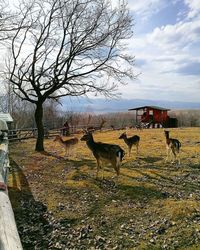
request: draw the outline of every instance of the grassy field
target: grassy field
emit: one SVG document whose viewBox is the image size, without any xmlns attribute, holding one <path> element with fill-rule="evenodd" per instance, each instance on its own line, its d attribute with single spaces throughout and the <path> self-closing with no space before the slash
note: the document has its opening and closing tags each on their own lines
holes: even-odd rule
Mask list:
<svg viewBox="0 0 200 250">
<path fill-rule="evenodd" d="M 150 249 L 200 249 L 200 128 L 179 128 L 170 130 L 170 137 L 179 139 L 182 144 L 180 165 L 165 161 L 166 153 L 165 141 L 163 129 L 127 130 L 128 136 L 138 134 L 141 138 L 138 158 L 134 146 L 130 157 L 126 154 L 121 169 L 121 175 L 117 181 L 115 171 L 108 165 L 104 168 L 104 179 L 96 177 L 96 163 L 94 158 L 84 142 L 80 142 L 72 155 L 67 158 L 63 157 L 65 152 L 58 143 L 53 142 L 53 138 L 45 140 L 46 153 L 42 154 L 34 152 L 35 140 L 31 140 L 10 144 L 10 153 L 11 171 L 9 177 L 9 192 L 24 249 L 64 249 Z M 123 141 L 117 138 L 123 131 L 94 132 L 94 140 L 119 144 L 127 153 L 127 147 Z"/>
</svg>

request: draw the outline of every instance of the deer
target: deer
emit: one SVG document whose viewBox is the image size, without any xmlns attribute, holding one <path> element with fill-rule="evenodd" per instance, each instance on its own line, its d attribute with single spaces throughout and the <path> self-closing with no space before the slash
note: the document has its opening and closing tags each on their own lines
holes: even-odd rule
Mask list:
<svg viewBox="0 0 200 250">
<path fill-rule="evenodd" d="M 93 136 L 93 134 L 89 131 L 85 131 L 85 133 L 80 140 L 82 141 L 86 141 L 86 143 L 88 147 L 92 152 L 94 157 L 95 157 L 97 166 L 96 179 L 98 176 L 98 174 L 101 167 L 102 171 L 102 179 L 103 177 L 103 168 L 102 163 L 100 166 L 100 161 L 104 160 L 110 163 L 116 172 L 118 178 L 120 171 L 121 163 L 125 154 L 124 150 L 119 146 L 118 145 L 105 143 L 99 142 L 95 142 Z"/>
<path fill-rule="evenodd" d="M 101 121 L 99 126 L 93 126 L 87 127 L 87 131 L 93 132 L 98 130 L 101 131 L 102 131 L 102 129 L 104 125 L 106 122 L 107 121 L 103 118 L 101 118 Z"/>
<path fill-rule="evenodd" d="M 75 146 L 78 142 L 79 141 L 78 138 L 75 137 L 67 140 L 63 140 L 61 136 L 59 135 L 57 135 L 54 140 L 55 141 L 59 142 L 59 143 L 65 150 L 65 156 L 68 155 L 69 155 L 69 149 Z"/>
<path fill-rule="evenodd" d="M 177 158 L 178 158 L 178 162 L 180 165 L 180 158 L 179 154 L 181 145 L 180 141 L 178 139 L 170 138 L 169 136 L 169 132 L 171 131 L 164 130 L 164 132 L 166 140 L 167 155 L 165 161 L 165 163 L 168 159 L 171 153 L 173 153 L 174 159 L 175 161 L 176 159 Z M 172 158 L 172 163 L 174 162 Z"/>
<path fill-rule="evenodd" d="M 130 157 L 132 146 L 135 145 L 136 147 L 136 152 L 138 155 L 138 150 L 140 138 L 138 135 L 134 135 L 134 136 L 128 138 L 126 132 L 122 133 L 119 137 L 119 139 L 123 139 L 125 143 L 126 143 L 128 147 L 129 157 Z"/>
</svg>

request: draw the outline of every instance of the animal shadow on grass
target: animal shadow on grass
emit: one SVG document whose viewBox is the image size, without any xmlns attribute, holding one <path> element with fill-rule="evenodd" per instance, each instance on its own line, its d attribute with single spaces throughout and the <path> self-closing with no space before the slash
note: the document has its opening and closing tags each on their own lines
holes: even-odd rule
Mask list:
<svg viewBox="0 0 200 250">
<path fill-rule="evenodd" d="M 75 176 L 71 179 L 76 180 L 80 180 L 87 179 L 92 180 L 96 183 L 95 184 L 99 185 L 103 187 L 106 185 L 106 181 L 108 184 L 108 186 L 114 186 L 115 184 L 113 180 L 106 180 L 104 177 L 102 180 L 102 168 L 100 169 L 98 177 L 96 176 L 97 170 L 97 165 L 95 159 L 82 158 L 72 159 L 66 159 L 51 152 L 44 152 L 43 154 L 47 156 L 55 157 L 57 159 L 61 161 L 63 161 L 64 164 L 66 164 L 66 168 L 69 170 L 75 169 L 77 171 L 76 172 Z M 111 165 L 108 165 L 104 163 L 103 164 L 104 173 L 108 171 L 108 172 L 113 173 L 113 176 L 115 176 L 115 172 Z M 86 166 L 87 166 L 89 171 L 82 169 Z"/>
<path fill-rule="evenodd" d="M 65 158 L 56 154 L 52 152 L 49 152 L 45 151 L 41 153 L 44 155 L 49 156 L 50 156 L 54 157 L 59 160 L 67 160 Z"/>
<path fill-rule="evenodd" d="M 124 184 L 120 182 L 120 176 L 128 177 L 130 179 L 136 180 L 139 178 L 135 177 L 129 176 L 125 174 L 121 171 L 121 173 L 119 177 L 119 184 L 118 182 L 116 183 L 114 179 L 110 176 L 103 179 L 102 179 L 100 174 L 99 173 L 99 178 L 96 178 L 96 162 L 92 160 L 88 160 L 84 159 L 83 160 L 75 161 L 70 161 L 78 167 L 76 167 L 78 175 L 75 179 L 80 179 L 83 174 L 81 170 L 82 165 L 86 165 L 94 171 L 94 175 L 90 178 L 92 179 L 94 184 L 100 188 L 103 191 L 111 195 L 110 199 L 108 197 L 108 204 L 112 199 L 121 199 L 121 195 L 123 197 L 128 197 L 134 199 L 143 199 L 148 197 L 149 198 L 155 199 L 164 198 L 163 193 L 155 188 L 144 187 L 139 185 L 137 186 L 131 186 Z M 113 177 L 115 174 L 114 169 L 108 166 L 104 168 L 104 172 L 108 172 L 113 174 Z M 145 173 L 144 172 L 137 169 L 136 171 L 138 171 L 145 177 Z M 152 183 L 153 181 L 153 177 L 149 175 L 148 176 L 148 177 Z M 166 178 L 165 182 L 166 181 L 170 181 L 171 180 Z M 88 174 L 86 174 L 85 177 L 88 178 Z M 157 179 L 155 176 L 155 181 L 157 181 Z M 117 198 L 114 196 L 118 196 L 119 194 L 119 197 Z M 97 206 L 94 206 L 94 210 L 95 208 Z"/>
<path fill-rule="evenodd" d="M 73 163 L 72 164 L 76 170 L 76 176 L 72 178 L 75 180 L 86 179 L 90 178 L 88 179 L 93 182 L 94 182 L 94 184 L 103 189 L 107 189 L 105 188 L 108 187 L 110 188 L 115 186 L 115 181 L 114 181 L 116 173 L 115 172 L 111 165 L 107 165 L 107 164 L 103 166 L 103 170 L 102 167 L 99 171 L 98 178 L 96 174 L 97 172 L 97 168 L 96 161 L 94 160 L 87 159 L 83 158 L 85 159 L 73 160 L 68 160 L 69 163 Z M 112 177 L 105 177 L 105 175 L 102 179 L 102 172 L 107 173 L 111 173 Z M 84 166 L 87 166 L 89 171 L 83 169 Z"/>
<path fill-rule="evenodd" d="M 48 240 L 43 237 L 38 237 L 38 232 L 40 232 L 40 235 L 45 235 L 52 232 L 52 228 L 44 217 L 44 215 L 47 211 L 47 207 L 42 203 L 34 199 L 32 192 L 26 177 L 21 167 L 10 157 L 10 164 L 11 168 L 9 176 L 10 174 L 9 180 L 10 178 L 9 188 L 8 190 L 14 213 L 18 230 L 24 250 L 28 250 L 37 248 L 38 249 L 48 249 Z"/>
<path fill-rule="evenodd" d="M 143 157 L 139 159 L 147 163 L 155 163 L 164 159 L 160 157 L 153 157 L 147 156 L 149 157 Z"/>
<path fill-rule="evenodd" d="M 188 164 L 189 167 L 193 169 L 200 169 L 200 163 L 196 163 L 198 164 Z"/>
<path fill-rule="evenodd" d="M 76 171 L 76 173 L 75 177 L 73 177 L 74 180 L 89 179 L 87 178 L 92 179 L 90 178 L 95 179 L 96 177 L 96 165 L 95 161 L 88 159 L 80 159 L 78 160 L 67 160 L 68 164 L 69 162 L 71 166 L 72 164 L 73 166 Z M 90 170 L 94 173 L 90 174 L 88 171 L 84 171 L 83 168 L 85 166 L 87 166 L 89 170 Z"/>
<path fill-rule="evenodd" d="M 123 193 L 122 195 L 126 197 L 128 197 L 132 199 L 141 200 L 148 198 L 148 200 L 151 199 L 159 199 L 164 198 L 163 193 L 159 191 L 156 189 L 149 187 L 148 188 L 143 186 L 135 186 L 123 185 L 119 185 L 118 187 L 120 191 L 124 192 Z"/>
</svg>

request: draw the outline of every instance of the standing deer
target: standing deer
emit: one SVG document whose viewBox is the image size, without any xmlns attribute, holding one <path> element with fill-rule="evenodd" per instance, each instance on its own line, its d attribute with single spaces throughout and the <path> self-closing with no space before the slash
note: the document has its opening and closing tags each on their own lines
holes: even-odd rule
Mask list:
<svg viewBox="0 0 200 250">
<path fill-rule="evenodd" d="M 177 155 L 178 157 L 178 162 L 180 165 L 180 158 L 179 153 L 181 145 L 180 141 L 178 139 L 174 139 L 169 137 L 169 132 L 171 131 L 166 131 L 166 130 L 164 131 L 166 140 L 167 155 L 165 161 L 165 163 L 168 159 L 171 153 L 173 153 L 174 159 L 175 161 L 176 159 Z M 174 162 L 172 158 L 172 163 Z"/>
<path fill-rule="evenodd" d="M 106 122 L 107 121 L 103 118 L 101 118 L 101 121 L 99 126 L 93 126 L 87 127 L 87 131 L 93 132 L 98 130 L 101 131 L 102 131 L 102 129 L 104 125 Z"/>
<path fill-rule="evenodd" d="M 129 157 L 130 157 L 132 146 L 135 145 L 136 147 L 136 152 L 138 155 L 138 150 L 140 138 L 138 135 L 134 135 L 134 136 L 128 138 L 126 134 L 126 132 L 125 132 L 121 134 L 119 138 L 119 139 L 123 139 L 126 144 L 127 144 L 129 153 Z"/>
<path fill-rule="evenodd" d="M 69 150 L 74 147 L 74 144 L 75 146 L 78 142 L 78 138 L 74 137 L 76 138 L 72 138 L 64 141 L 60 135 L 57 135 L 55 139 L 54 140 L 54 141 L 58 141 L 60 144 L 65 150 L 65 156 L 68 155 L 69 155 Z"/>
<path fill-rule="evenodd" d="M 88 147 L 92 152 L 97 162 L 97 172 L 96 176 L 98 177 L 99 169 L 101 168 L 100 163 L 101 160 L 105 160 L 109 162 L 115 170 L 117 174 L 117 176 L 119 176 L 121 163 L 125 154 L 124 150 L 119 146 L 118 145 L 105 143 L 99 142 L 95 142 L 93 136 L 91 132 L 86 131 L 82 138 L 79 140 L 84 141 L 86 141 L 86 143 Z M 103 166 L 102 168 L 102 174 L 103 172 Z"/>
</svg>

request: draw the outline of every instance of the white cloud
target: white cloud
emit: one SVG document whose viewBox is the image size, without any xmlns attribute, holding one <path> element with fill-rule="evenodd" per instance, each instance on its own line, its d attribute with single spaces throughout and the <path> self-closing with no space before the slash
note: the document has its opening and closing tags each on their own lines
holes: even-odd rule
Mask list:
<svg viewBox="0 0 200 250">
<path fill-rule="evenodd" d="M 185 4 L 189 7 L 190 10 L 188 14 L 188 18 L 193 18 L 199 16 L 200 16 L 200 1 L 198 0 L 185 0 Z"/>
<path fill-rule="evenodd" d="M 164 0 L 139 0 L 137 1 L 133 0 L 129 0 L 128 3 L 128 5 L 131 11 L 132 11 L 143 19 L 147 19 L 153 15 L 153 14 L 157 13 L 162 9 L 168 4 L 168 1 Z"/>
<path fill-rule="evenodd" d="M 178 101 L 199 102 L 200 92 L 200 82 L 195 77 L 191 76 L 181 76 L 175 73 L 162 74 L 157 72 L 156 69 L 152 71 L 145 71 L 140 77 L 139 75 L 138 81 L 132 82 L 125 86 L 120 87 L 120 91 L 125 99 L 138 99 L 138 98 L 150 100 L 159 100 Z"/>
<path fill-rule="evenodd" d="M 160 99 L 172 101 L 194 101 L 199 102 L 200 96 L 200 84 L 198 70 L 200 63 L 199 55 L 200 49 L 200 20 L 197 16 L 199 11 L 200 0 L 196 1 L 186 0 L 185 1 L 189 8 L 187 15 L 176 23 L 174 25 L 170 24 L 160 27 L 155 27 L 153 31 L 146 34 L 137 34 L 130 40 L 129 47 L 135 57 L 137 66 L 140 66 L 142 74 L 139 77 L 138 81 L 130 83 L 121 90 L 123 94 L 124 98 L 138 98 L 159 100 Z M 166 1 L 147 1 L 143 0 L 136 3 L 131 8 L 139 11 L 143 14 L 146 13 L 146 7 L 151 9 L 151 12 L 153 9 L 150 3 L 154 3 L 161 8 Z M 133 1 L 129 1 L 131 6 L 134 3 Z M 189 19 L 188 16 L 194 17 Z M 143 5 L 146 2 L 147 5 Z"/>
<path fill-rule="evenodd" d="M 148 30 L 148 25 L 153 20 L 154 22 L 151 27 L 155 27 L 152 32 L 140 34 L 135 34 L 133 38 L 129 42 L 129 54 L 131 50 L 131 54 L 136 56 L 136 63 L 142 73 L 139 77 L 137 81 L 131 81 L 128 85 L 119 87 L 119 90 L 125 99 L 137 98 L 160 100 L 160 99 L 172 101 L 194 101 L 199 102 L 200 98 L 200 83 L 198 73 L 198 65 L 200 65 L 199 52 L 200 54 L 200 0 L 127 0 L 129 8 L 133 14 L 133 18 L 137 15 L 138 23 L 147 27 L 145 30 Z M 175 3 L 184 5 L 177 14 L 177 21 L 174 25 L 170 24 L 160 27 L 156 27 L 158 24 L 157 20 L 153 19 L 162 10 L 167 7 L 172 8 Z M 119 0 L 111 0 L 114 6 L 116 6 Z M 188 8 L 185 14 L 186 9 L 184 3 Z"/>
<path fill-rule="evenodd" d="M 198 48 L 200 43 L 200 20 L 190 21 L 186 21 L 179 22 L 174 25 L 168 25 L 158 28 L 160 27 L 155 28 L 152 33 L 149 33 L 145 35 L 141 35 L 135 38 L 130 41 L 130 48 L 132 52 L 136 57 L 136 65 L 138 60 L 143 72 L 149 70 L 153 70 L 156 72 L 175 72 L 176 70 L 180 73 L 183 69 L 187 69 L 188 73 L 190 68 L 199 64 L 199 53 L 195 53 L 195 49 L 192 56 L 191 49 L 195 44 Z M 185 66 L 186 62 L 188 64 Z"/>
<path fill-rule="evenodd" d="M 200 20 L 196 20 L 196 21 L 185 22 L 180 22 L 174 25 L 167 25 L 160 28 L 156 27 L 152 33 L 147 35 L 147 40 L 148 38 L 149 43 L 155 44 L 160 47 L 164 49 L 177 49 L 175 50 L 182 48 L 187 47 L 192 44 L 200 41 Z"/>
</svg>

